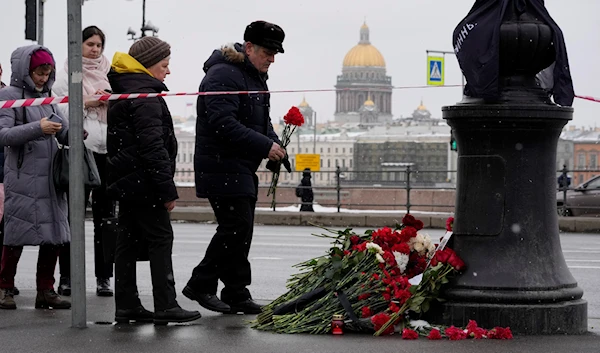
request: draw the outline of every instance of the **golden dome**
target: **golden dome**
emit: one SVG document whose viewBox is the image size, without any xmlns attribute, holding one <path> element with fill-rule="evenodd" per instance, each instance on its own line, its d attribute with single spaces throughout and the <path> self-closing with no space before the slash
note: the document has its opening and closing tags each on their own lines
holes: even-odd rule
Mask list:
<svg viewBox="0 0 600 353">
<path fill-rule="evenodd" d="M 370 44 L 358 44 L 349 51 L 346 55 L 343 62 L 343 67 L 358 66 L 366 66 L 385 67 L 385 61 L 382 55 L 377 48 Z"/>
<path fill-rule="evenodd" d="M 298 107 L 301 108 L 308 107 L 309 105 L 306 101 L 305 97 L 303 97 L 303 101 L 300 103 Z"/>
<path fill-rule="evenodd" d="M 364 106 L 374 106 L 375 104 L 370 98 L 368 99 L 364 102 Z"/>
<path fill-rule="evenodd" d="M 423 101 L 422 99 L 421 102 L 417 109 L 417 110 L 422 111 L 427 111 L 427 108 L 424 106 Z"/>
<path fill-rule="evenodd" d="M 385 67 L 385 61 L 382 55 L 377 48 L 370 44 L 369 37 L 369 27 L 364 23 L 360 29 L 360 42 L 350 50 L 346 55 L 343 61 L 343 67 Z"/>
</svg>

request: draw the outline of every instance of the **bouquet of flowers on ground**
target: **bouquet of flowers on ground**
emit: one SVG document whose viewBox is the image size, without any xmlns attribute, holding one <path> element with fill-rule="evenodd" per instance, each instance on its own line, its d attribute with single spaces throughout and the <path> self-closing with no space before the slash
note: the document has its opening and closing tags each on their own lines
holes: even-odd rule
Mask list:
<svg viewBox="0 0 600 353">
<path fill-rule="evenodd" d="M 280 139 L 282 147 L 286 150 L 296 129 L 304 124 L 304 118 L 298 107 L 292 106 L 284 117 L 285 126 Z M 273 172 L 272 180 L 268 192 L 267 196 L 273 195 L 272 206 L 274 206 L 276 201 L 276 193 L 279 176 L 282 163 L 291 174 L 291 166 L 287 154 L 282 161 L 277 162 L 269 161 L 266 167 Z"/>
<path fill-rule="evenodd" d="M 465 267 L 464 262 L 449 248 L 436 253 L 436 247 L 429 236 L 422 231 L 423 223 L 410 215 L 406 215 L 400 224 L 393 229 L 388 227 L 368 231 L 363 235 L 356 234 L 349 228 L 343 231 L 328 230 L 336 235 L 323 234 L 318 236 L 332 239 L 332 246 L 326 255 L 297 265 L 302 270 L 287 282 L 289 291 L 264 308 L 252 326 L 258 329 L 286 333 L 329 333 L 332 315 L 342 314 L 349 319 L 346 325 L 349 330 L 373 332 L 377 335 L 394 332 L 395 326 L 403 324 L 411 312 L 416 315 L 428 311 L 432 303 L 439 301 L 441 286 L 449 282 L 449 278 Z M 411 284 L 410 279 L 422 273 L 422 280 L 417 284 Z"/>
</svg>

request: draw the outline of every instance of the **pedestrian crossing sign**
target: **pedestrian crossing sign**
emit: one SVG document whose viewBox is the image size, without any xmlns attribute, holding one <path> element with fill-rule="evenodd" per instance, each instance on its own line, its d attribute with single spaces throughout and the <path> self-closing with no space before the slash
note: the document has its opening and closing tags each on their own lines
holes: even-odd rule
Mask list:
<svg viewBox="0 0 600 353">
<path fill-rule="evenodd" d="M 428 56 L 427 61 L 427 85 L 444 85 L 444 58 L 440 57 Z"/>
</svg>

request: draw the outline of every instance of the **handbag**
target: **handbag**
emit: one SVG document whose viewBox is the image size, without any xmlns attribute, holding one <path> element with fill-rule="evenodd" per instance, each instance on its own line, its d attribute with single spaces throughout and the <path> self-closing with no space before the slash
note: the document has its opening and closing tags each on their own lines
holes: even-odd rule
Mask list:
<svg viewBox="0 0 600 353">
<path fill-rule="evenodd" d="M 54 158 L 52 175 L 54 184 L 56 189 L 68 192 L 69 186 L 69 146 L 64 146 L 57 142 L 59 148 Z M 98 169 L 92 151 L 83 146 L 84 150 L 83 176 L 84 180 L 84 186 L 91 189 L 101 186 L 101 181 Z"/>
</svg>

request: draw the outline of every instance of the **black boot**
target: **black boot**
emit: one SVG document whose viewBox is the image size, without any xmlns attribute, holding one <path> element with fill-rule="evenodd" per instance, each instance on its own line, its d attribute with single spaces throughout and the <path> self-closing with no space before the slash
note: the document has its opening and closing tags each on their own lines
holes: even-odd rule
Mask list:
<svg viewBox="0 0 600 353">
<path fill-rule="evenodd" d="M 209 310 L 217 312 L 226 313 L 230 312 L 231 310 L 230 306 L 220 300 L 216 295 L 205 293 L 199 293 L 195 291 L 190 287 L 186 286 L 182 292 L 186 297 L 192 300 L 196 301 L 203 307 Z"/>
<path fill-rule="evenodd" d="M 153 322 L 154 318 L 154 313 L 146 309 L 141 305 L 137 307 L 132 309 L 117 309 L 115 315 L 115 321 L 118 323 L 129 323 L 130 321 L 141 322 Z"/>
<path fill-rule="evenodd" d="M 71 294 L 71 285 L 70 278 L 68 277 L 61 277 L 59 282 L 58 293 L 59 295 L 64 296 L 70 296 Z"/>
<path fill-rule="evenodd" d="M 185 310 L 178 306 L 170 309 L 164 310 L 156 311 L 154 315 L 154 325 L 166 325 L 170 322 L 175 323 L 180 323 L 192 321 L 196 320 L 201 318 L 201 314 L 197 311 L 189 311 Z"/>
<path fill-rule="evenodd" d="M 111 288 L 110 287 L 110 280 L 106 278 L 106 279 L 97 278 L 97 287 L 96 292 L 97 296 L 104 297 L 111 297 L 113 296 L 113 292 Z"/>
</svg>

